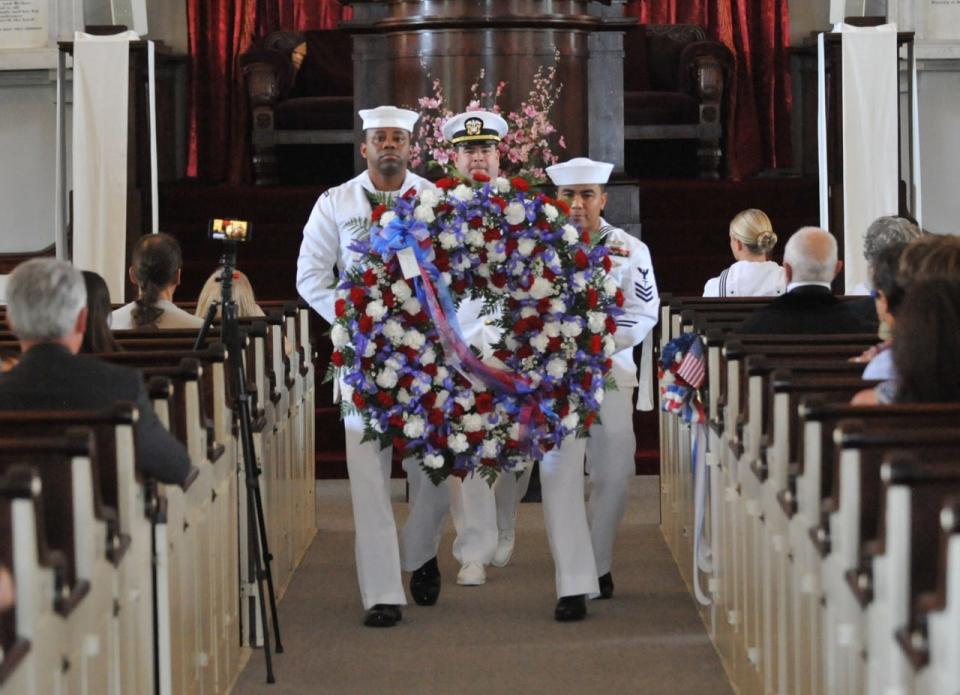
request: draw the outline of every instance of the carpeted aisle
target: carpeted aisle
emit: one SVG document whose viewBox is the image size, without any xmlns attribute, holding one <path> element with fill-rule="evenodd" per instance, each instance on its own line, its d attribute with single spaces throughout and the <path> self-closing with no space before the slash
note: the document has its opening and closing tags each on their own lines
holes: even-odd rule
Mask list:
<svg viewBox="0 0 960 695">
<path fill-rule="evenodd" d="M 544 534 L 540 504 L 521 504 L 517 550 L 507 569 L 490 568 L 485 586 L 461 588 L 455 584 L 457 566 L 450 554 L 451 532 L 446 533 L 439 557 L 445 586 L 435 607 L 406 606 L 400 626 L 382 631 L 361 626 L 362 611 L 355 579 L 351 514 L 345 481 L 322 481 L 318 497 L 320 530 L 281 603 L 280 614 L 285 654 L 275 656 L 276 685 L 265 686 L 262 652 L 253 653 L 233 692 L 239 695 L 249 693 L 525 693 L 615 693 L 709 695 L 733 693 L 656 524 L 655 478 L 636 478 L 629 516 L 618 537 L 614 600 L 589 602 L 586 622 L 560 625 L 553 620 L 554 593 L 553 568 Z M 399 520 L 406 514 L 406 506 L 399 495 L 396 510 Z"/>
</svg>

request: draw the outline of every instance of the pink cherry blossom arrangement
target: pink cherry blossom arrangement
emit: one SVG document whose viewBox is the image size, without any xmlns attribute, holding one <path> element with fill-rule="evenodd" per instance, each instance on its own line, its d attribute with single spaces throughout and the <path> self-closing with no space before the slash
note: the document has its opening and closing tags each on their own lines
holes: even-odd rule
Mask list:
<svg viewBox="0 0 960 695">
<path fill-rule="evenodd" d="M 526 99 L 516 111 L 504 112 L 498 103 L 506 87 L 506 82 L 500 81 L 493 93 L 482 92 L 480 86 L 485 74 L 483 70 L 470 89 L 471 99 L 463 110 L 487 110 L 501 115 L 508 122 L 509 130 L 499 145 L 502 168 L 514 171 L 520 176 L 535 182 L 546 182 L 545 168 L 560 161 L 554 150 L 567 148 L 564 139 L 550 119 L 550 113 L 562 90 L 562 83 L 558 82 L 556 64 L 546 69 L 542 65 L 533 77 L 533 86 Z M 421 113 L 411 150 L 411 167 L 427 174 L 438 166 L 446 170 L 450 165 L 452 149 L 442 136 L 442 125 L 455 114 L 448 104 L 439 79 L 433 79 L 433 96 L 420 97 L 416 108 Z"/>
<path fill-rule="evenodd" d="M 518 471 L 570 435 L 586 436 L 600 409 L 614 348 L 615 321 L 624 299 L 608 273 L 611 264 L 605 245 L 593 245 L 566 220 L 566 204 L 530 190 L 527 179 L 468 182 L 447 177 L 417 198 L 413 190 L 397 199 L 390 208 L 376 207 L 369 235 L 350 246 L 366 260 L 342 277 L 331 336 L 334 348 L 332 361 L 347 387 L 344 407 L 363 414 L 367 438 L 417 457 L 434 480 L 477 473 L 492 482 L 500 471 Z M 489 321 L 502 332 L 484 361 L 466 347 L 458 325 L 456 304 L 467 297 L 482 300 Z M 410 271 L 410 258 L 415 258 L 417 275 Z"/>
</svg>

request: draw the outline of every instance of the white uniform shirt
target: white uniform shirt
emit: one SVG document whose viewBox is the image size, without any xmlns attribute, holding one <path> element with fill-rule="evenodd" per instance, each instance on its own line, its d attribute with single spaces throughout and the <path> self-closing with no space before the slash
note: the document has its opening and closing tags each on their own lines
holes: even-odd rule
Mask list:
<svg viewBox="0 0 960 695">
<path fill-rule="evenodd" d="M 357 233 L 369 229 L 372 209 L 367 193 L 377 194 L 368 172 L 364 172 L 352 179 L 326 191 L 319 197 L 304 228 L 303 239 L 297 264 L 297 288 L 300 295 L 330 324 L 334 321 L 337 277 L 333 266 L 341 273 L 363 259 L 348 248 Z M 428 180 L 408 171 L 401 187 L 395 194 L 401 195 L 413 187 L 417 192 L 434 187 Z"/>
<path fill-rule="evenodd" d="M 659 296 L 649 250 L 645 244 L 623 230 L 614 227 L 601 218 L 599 235 L 610 249 L 611 272 L 624 296 L 623 314 L 616 318 L 617 330 L 614 336 L 617 351 L 613 356 L 612 374 L 619 388 L 632 388 L 638 385 L 636 365 L 633 358 L 633 347 L 641 343 L 658 321 Z"/>
<path fill-rule="evenodd" d="M 704 287 L 703 297 L 727 297 L 776 296 L 784 294 L 786 286 L 786 277 L 784 269 L 777 263 L 770 261 L 761 262 L 741 260 L 735 263 L 721 273 L 719 277 L 709 279 Z"/>
<path fill-rule="evenodd" d="M 164 311 L 155 323 L 158 329 L 179 329 L 200 328 L 203 324 L 203 319 L 181 309 L 171 302 L 164 300 L 158 300 L 155 305 Z M 111 330 L 131 330 L 137 328 L 133 318 L 133 311 L 136 306 L 136 302 L 132 302 L 111 312 L 110 326 Z"/>
</svg>

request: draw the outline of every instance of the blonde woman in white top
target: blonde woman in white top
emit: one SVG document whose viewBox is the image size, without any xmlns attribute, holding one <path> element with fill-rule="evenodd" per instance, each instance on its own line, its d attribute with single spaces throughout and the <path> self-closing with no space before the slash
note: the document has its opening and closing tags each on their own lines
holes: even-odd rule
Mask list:
<svg viewBox="0 0 960 695">
<path fill-rule="evenodd" d="M 741 212 L 731 221 L 729 231 L 731 252 L 737 261 L 718 276 L 706 281 L 703 297 L 777 296 L 784 293 L 787 284 L 784 269 L 778 264 L 767 259 L 777 242 L 777 237 L 766 214 L 759 209 L 748 209 Z"/>
<path fill-rule="evenodd" d="M 238 317 L 260 317 L 266 315 L 256 302 L 253 289 L 248 277 L 240 271 L 234 270 L 232 280 L 233 298 L 236 303 Z M 204 318 L 212 302 L 220 302 L 222 284 L 221 280 L 224 269 L 221 265 L 209 276 L 200 293 L 194 315 L 202 319 Z M 218 306 L 216 317 L 220 317 L 221 311 Z"/>
</svg>

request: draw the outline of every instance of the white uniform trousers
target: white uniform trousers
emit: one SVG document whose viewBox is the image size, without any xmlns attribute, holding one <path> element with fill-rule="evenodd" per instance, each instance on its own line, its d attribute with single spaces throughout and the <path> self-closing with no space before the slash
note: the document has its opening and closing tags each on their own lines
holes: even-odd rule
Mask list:
<svg viewBox="0 0 960 695">
<path fill-rule="evenodd" d="M 557 597 L 580 595 L 594 596 L 599 593 L 598 575 L 592 547 L 584 500 L 584 461 L 586 441 L 572 436 L 565 439 L 560 447 L 545 454 L 540 465 L 540 472 L 544 517 L 549 544 L 555 565 Z"/>
<path fill-rule="evenodd" d="M 494 491 L 483 478 L 477 475 L 470 475 L 462 480 L 455 477 L 448 478 L 450 509 L 456 531 L 456 537 L 453 543 L 453 555 L 461 564 L 476 562 L 486 565 L 492 561 L 498 541 L 496 498 Z"/>
<path fill-rule="evenodd" d="M 596 424 L 591 428 L 586 447 L 586 468 L 591 485 L 587 511 L 597 570 L 600 576 L 611 571 L 613 545 L 618 527 L 625 513 L 629 494 L 629 483 L 635 474 L 635 461 L 636 443 L 632 419 L 633 412 L 632 403 L 633 388 L 620 387 L 620 390 L 607 390 L 599 413 L 602 424 Z"/>
<path fill-rule="evenodd" d="M 519 478 L 513 473 L 505 473 L 498 476 L 494 489 L 496 498 L 497 524 L 500 534 L 506 531 L 514 531 L 516 524 L 517 507 L 520 501 L 526 494 L 529 484 L 533 467 L 529 463 Z"/>
<path fill-rule="evenodd" d="M 401 563 L 403 571 L 411 572 L 421 567 L 424 563 L 437 556 L 446 516 L 450 508 L 447 480 L 436 486 L 423 470 L 418 459 L 408 458 L 403 461 L 409 487 L 409 513 L 405 524 L 400 533 Z"/>
<path fill-rule="evenodd" d="M 492 490 L 485 480 L 475 475 L 469 476 L 462 481 L 454 477 L 449 478 L 450 494 L 450 508 L 457 534 L 453 544 L 453 555 L 460 563 L 479 562 L 485 565 L 490 563 L 496 550 L 500 533 L 515 530 L 517 505 L 524 495 L 529 484 L 532 469 L 529 465 L 519 478 L 513 473 L 504 473 L 498 476 Z"/>
<path fill-rule="evenodd" d="M 390 497 L 390 483 L 392 448 L 381 449 L 375 441 L 361 442 L 364 432 L 363 418 L 356 413 L 344 418 L 348 470 L 355 530 L 355 551 L 359 584 L 364 610 L 378 604 L 407 605 L 402 582 L 399 541 Z M 445 485 L 433 486 L 416 462 L 404 462 L 411 480 L 411 491 L 415 490 L 408 522 L 403 531 L 405 567 L 414 570 L 436 554 L 444 515 L 438 511 L 438 507 L 446 508 L 447 491 Z"/>
</svg>

